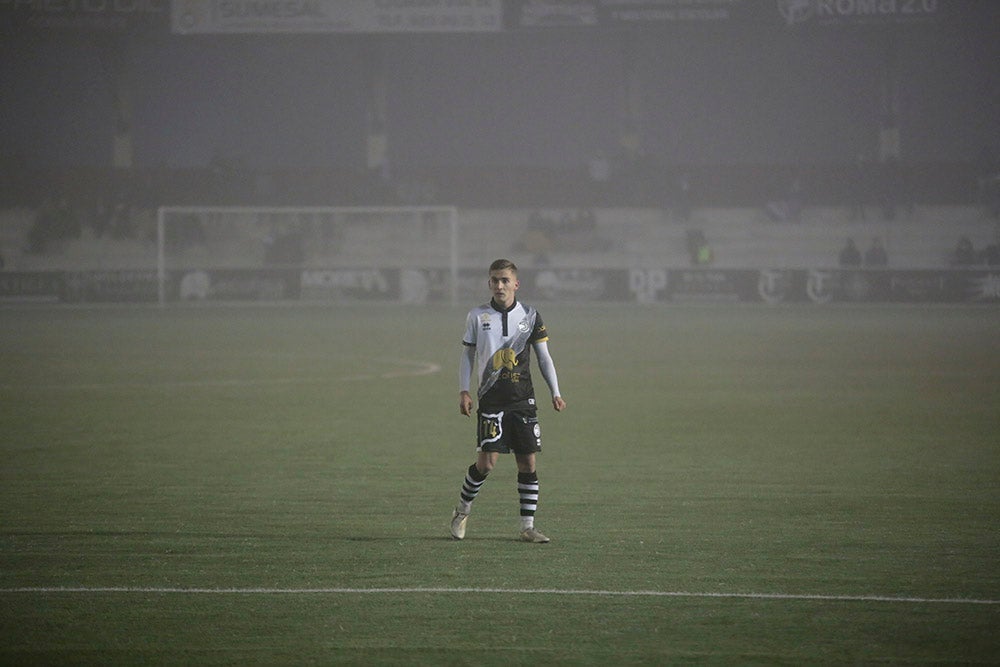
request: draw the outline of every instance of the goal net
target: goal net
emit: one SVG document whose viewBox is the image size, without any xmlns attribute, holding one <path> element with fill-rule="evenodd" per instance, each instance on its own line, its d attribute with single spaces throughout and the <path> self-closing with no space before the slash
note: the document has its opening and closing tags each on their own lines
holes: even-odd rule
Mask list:
<svg viewBox="0 0 1000 667">
<path fill-rule="evenodd" d="M 459 229 L 456 208 L 441 206 L 381 207 L 190 207 L 160 207 L 157 218 L 157 269 L 158 297 L 161 304 L 175 300 L 242 298 L 376 298 L 405 301 L 443 299 L 455 303 L 458 279 Z"/>
</svg>

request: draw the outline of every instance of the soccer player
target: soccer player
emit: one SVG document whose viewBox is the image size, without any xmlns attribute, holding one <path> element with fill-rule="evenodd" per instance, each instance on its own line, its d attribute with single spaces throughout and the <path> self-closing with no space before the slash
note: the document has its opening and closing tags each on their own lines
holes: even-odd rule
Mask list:
<svg viewBox="0 0 1000 667">
<path fill-rule="evenodd" d="M 541 435 L 530 368 L 530 352 L 534 349 L 542 375 L 550 390 L 554 410 L 561 411 L 567 406 L 560 394 L 555 366 L 548 350 L 548 333 L 537 310 L 518 301 L 516 295 L 519 285 L 516 266 L 509 259 L 498 259 L 489 266 L 489 288 L 492 294 L 491 301 L 470 310 L 467 317 L 459 368 L 459 408 L 462 415 L 472 416 L 473 399 L 470 393 L 471 377 L 474 369 L 478 379 L 477 438 L 477 460 L 467 470 L 458 505 L 453 512 L 450 531 L 453 538 L 459 540 L 464 538 L 472 503 L 495 465 L 501 453 L 514 453 L 517 470 L 517 485 L 520 503 L 520 541 L 546 544 L 549 539 L 534 527 L 534 516 L 537 508 L 539 487 L 536 471 L 536 455 L 541 449 Z"/>
</svg>

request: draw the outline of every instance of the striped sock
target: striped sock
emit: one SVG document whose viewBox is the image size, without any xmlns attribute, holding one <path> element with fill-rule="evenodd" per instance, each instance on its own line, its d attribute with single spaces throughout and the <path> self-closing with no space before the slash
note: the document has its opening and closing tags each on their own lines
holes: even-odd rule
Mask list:
<svg viewBox="0 0 1000 667">
<path fill-rule="evenodd" d="M 529 473 L 518 473 L 517 477 L 518 483 L 518 490 L 520 502 L 520 512 L 522 529 L 533 528 L 533 521 L 537 506 L 539 494 L 539 488 L 537 472 L 531 472 Z"/>
<path fill-rule="evenodd" d="M 471 504 L 479 492 L 481 487 L 485 481 L 487 476 L 480 473 L 473 463 L 469 468 L 463 484 L 460 496 L 459 510 L 463 513 L 468 514 L 471 508 Z"/>
</svg>

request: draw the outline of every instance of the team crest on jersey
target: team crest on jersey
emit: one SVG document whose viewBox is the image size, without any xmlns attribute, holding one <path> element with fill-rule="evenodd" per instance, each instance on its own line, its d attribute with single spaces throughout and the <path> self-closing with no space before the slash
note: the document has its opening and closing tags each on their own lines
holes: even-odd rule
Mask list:
<svg viewBox="0 0 1000 667">
<path fill-rule="evenodd" d="M 480 323 L 481 321 L 481 326 L 483 330 L 490 330 L 490 323 L 491 317 L 489 313 L 484 313 L 479 314 Z"/>
<path fill-rule="evenodd" d="M 527 319 L 522 319 L 518 324 L 518 330 L 523 333 L 527 333 L 530 329 L 530 325 Z"/>
</svg>

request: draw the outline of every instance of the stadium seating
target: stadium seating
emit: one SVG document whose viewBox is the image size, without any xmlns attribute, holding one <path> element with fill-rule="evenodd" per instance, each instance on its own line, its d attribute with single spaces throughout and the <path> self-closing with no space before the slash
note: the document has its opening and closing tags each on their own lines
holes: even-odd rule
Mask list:
<svg viewBox="0 0 1000 667">
<path fill-rule="evenodd" d="M 896 268 L 945 268 L 959 238 L 966 236 L 978 250 L 995 240 L 999 223 L 972 206 L 917 206 L 912 213 L 887 222 L 875 212 L 865 221 L 851 221 L 846 209 L 830 207 L 807 208 L 798 223 L 774 222 L 760 209 L 745 207 L 696 209 L 686 221 L 674 220 L 666 210 L 646 208 L 608 208 L 595 210 L 597 235 L 608 242 L 600 248 L 552 245 L 541 257 L 516 244 L 526 234 L 530 209 L 459 209 L 460 262 L 477 267 L 499 255 L 513 255 L 524 267 L 543 266 L 594 268 L 635 267 L 683 267 L 692 265 L 685 238 L 690 229 L 703 231 L 713 251 L 712 266 L 723 268 L 781 268 L 835 266 L 840 248 L 850 236 L 863 251 L 876 236 L 884 242 L 889 254 L 889 266 Z M 139 233 L 133 239 L 96 238 L 86 229 L 79 239 L 68 240 L 42 254 L 28 254 L 25 241 L 34 216 L 30 209 L 14 208 L 0 211 L 0 248 L 7 270 L 139 269 L 156 267 L 156 249 L 152 210 L 137 213 Z M 400 256 L 432 265 L 441 261 L 447 240 L 445 232 L 410 229 L 387 235 L 385 227 L 356 225 L 346 228 L 335 250 L 309 249 L 305 261 L 314 266 L 398 266 Z M 259 265 L 262 254 L 254 250 L 260 239 L 239 238 L 209 252 L 195 247 L 185 252 L 185 264 L 235 267 Z M 560 208 L 546 212 L 558 216 Z"/>
</svg>

